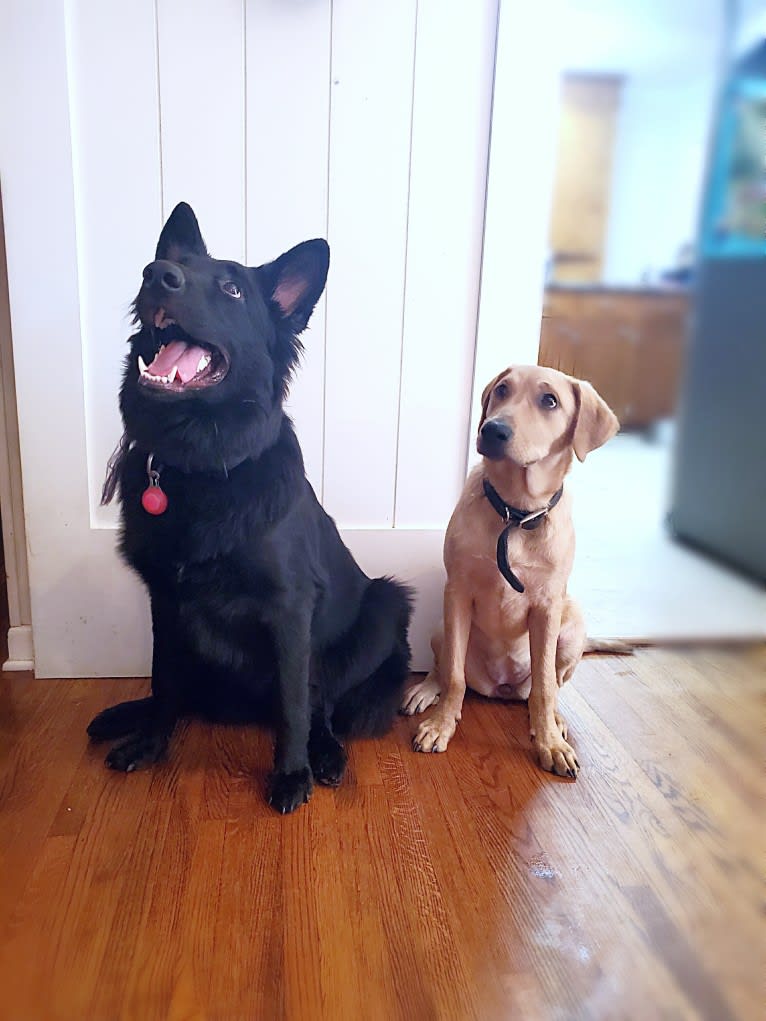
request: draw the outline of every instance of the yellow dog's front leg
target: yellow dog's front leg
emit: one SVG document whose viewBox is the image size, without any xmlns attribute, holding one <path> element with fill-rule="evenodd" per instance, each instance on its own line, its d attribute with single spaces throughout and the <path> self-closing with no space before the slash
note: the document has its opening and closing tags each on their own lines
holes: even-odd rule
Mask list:
<svg viewBox="0 0 766 1021">
<path fill-rule="evenodd" d="M 574 750 L 565 739 L 566 727 L 557 711 L 558 683 L 556 669 L 556 651 L 562 616 L 563 600 L 556 600 L 549 603 L 531 607 L 529 615 L 529 628 L 532 681 L 528 703 L 531 735 L 541 767 L 562 776 L 576 777 L 580 768 Z"/>
<path fill-rule="evenodd" d="M 472 601 L 459 586 L 455 588 L 448 580 L 444 595 L 444 638 L 437 666 L 442 685 L 439 704 L 419 725 L 413 740 L 413 750 L 423 752 L 444 752 L 460 721 L 466 685 L 465 678 L 465 662 L 472 616 Z"/>
</svg>

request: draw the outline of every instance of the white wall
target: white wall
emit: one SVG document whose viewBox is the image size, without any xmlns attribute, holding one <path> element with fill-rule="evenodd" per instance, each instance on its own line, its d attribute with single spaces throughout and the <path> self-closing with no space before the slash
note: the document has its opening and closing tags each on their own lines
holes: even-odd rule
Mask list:
<svg viewBox="0 0 766 1021">
<path fill-rule="evenodd" d="M 615 143 L 611 200 L 605 251 L 604 279 L 610 282 L 637 283 L 645 272 L 650 277 L 675 263 L 680 246 L 693 241 L 696 231 L 714 99 L 715 77 L 712 62 L 678 76 L 662 76 L 655 74 L 632 74 L 624 82 Z"/>
<path fill-rule="evenodd" d="M 625 77 L 618 119 L 613 166 L 611 204 L 605 250 L 604 279 L 610 282 L 638 283 L 646 270 L 655 271 L 672 266 L 680 246 L 694 238 L 712 114 L 716 78 L 723 42 L 724 0 L 559 0 L 558 60 L 561 71 L 616 73 Z"/>
<path fill-rule="evenodd" d="M 295 4 L 261 0 L 139 0 L 118 7 L 95 0 L 71 0 L 66 9 L 67 53 L 86 401 L 86 426 L 91 517 L 94 527 L 114 527 L 116 510 L 98 507 L 104 465 L 120 433 L 116 396 L 129 326 L 126 315 L 164 218 L 181 198 L 193 204 L 212 255 L 256 263 L 267 261 L 307 237 L 326 236 L 332 251 L 328 288 L 303 339 L 306 351 L 288 402 L 302 443 L 309 479 L 341 527 L 443 527 L 462 485 L 470 407 L 482 241 L 497 1 L 396 0 L 392 3 L 310 0 Z M 427 425 L 428 469 L 423 470 L 424 421 Z"/>
<path fill-rule="evenodd" d="M 740 16 L 739 23 L 735 32 L 733 41 L 735 52 L 744 51 L 766 39 L 766 0 L 739 0 Z"/>
</svg>

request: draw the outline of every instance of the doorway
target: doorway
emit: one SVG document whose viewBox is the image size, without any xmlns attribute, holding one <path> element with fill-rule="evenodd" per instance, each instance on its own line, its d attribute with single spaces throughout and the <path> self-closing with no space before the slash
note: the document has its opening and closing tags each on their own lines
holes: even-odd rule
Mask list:
<svg viewBox="0 0 766 1021">
<path fill-rule="evenodd" d="M 573 5 L 562 4 L 558 126 L 538 362 L 591 381 L 620 418 L 621 434 L 572 472 L 579 554 L 572 579 L 572 591 L 583 602 L 591 636 L 649 641 L 763 638 L 766 607 L 761 589 L 746 577 L 674 541 L 667 526 L 677 413 L 682 388 L 695 281 L 694 249 L 715 103 L 727 33 L 723 5 L 638 5 L 625 1 L 590 5 L 587 17 Z"/>
</svg>

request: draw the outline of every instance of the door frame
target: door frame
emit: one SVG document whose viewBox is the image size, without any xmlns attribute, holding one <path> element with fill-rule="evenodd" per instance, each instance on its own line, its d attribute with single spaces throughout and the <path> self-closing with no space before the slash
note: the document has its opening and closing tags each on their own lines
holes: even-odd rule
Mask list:
<svg viewBox="0 0 766 1021">
<path fill-rule="evenodd" d="M 509 364 L 537 364 L 544 292 L 559 103 L 558 69 L 546 19 L 546 4 L 530 4 L 523 0 L 501 0 L 499 7 L 485 213 L 483 254 L 474 367 L 472 412 L 469 433 L 468 467 L 477 460 L 472 441 L 479 424 L 481 393 L 487 382 Z"/>
<path fill-rule="evenodd" d="M 31 612 L 18 425 L 6 260 L 2 197 L 0 192 L 0 512 L 7 593 L 8 617 L 8 658 L 2 665 L 3 671 L 28 671 L 34 668 L 34 653 L 32 639 Z"/>
</svg>

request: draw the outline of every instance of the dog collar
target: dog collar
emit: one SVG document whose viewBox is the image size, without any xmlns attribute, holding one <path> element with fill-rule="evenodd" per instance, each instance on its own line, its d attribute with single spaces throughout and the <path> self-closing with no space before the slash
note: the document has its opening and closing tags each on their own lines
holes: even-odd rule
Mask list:
<svg viewBox="0 0 766 1021">
<path fill-rule="evenodd" d="M 160 473 L 166 466 L 154 463 L 154 453 L 149 451 L 146 463 L 146 470 L 148 485 L 141 495 L 141 504 L 146 512 L 155 516 L 163 514 L 168 507 L 168 497 L 160 485 Z M 136 445 L 134 440 L 130 440 L 124 431 L 122 436 L 108 462 L 100 501 L 102 506 L 108 505 L 114 497 L 123 467 L 129 453 Z M 227 479 L 230 471 L 242 464 L 246 457 L 234 464 L 223 464 L 222 476 Z"/>
<path fill-rule="evenodd" d="M 483 478 L 484 494 L 496 512 L 507 523 L 498 537 L 496 555 L 498 569 L 505 579 L 519 594 L 525 591 L 524 585 L 510 567 L 507 551 L 507 542 L 508 534 L 512 528 L 521 528 L 525 530 L 534 530 L 542 524 L 548 514 L 559 502 L 563 493 L 563 486 L 559 488 L 545 507 L 531 512 L 511 506 L 503 500 L 487 478 Z"/>
</svg>

